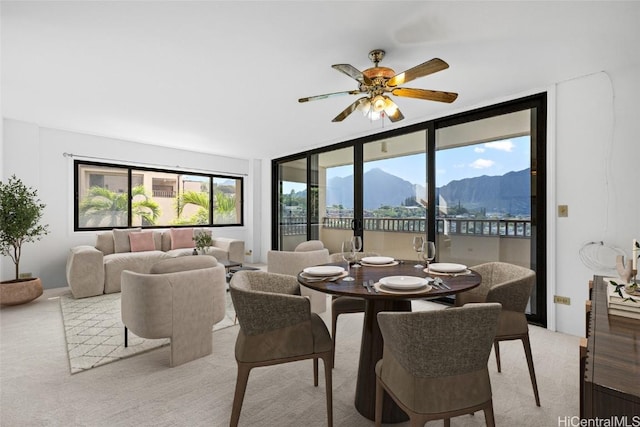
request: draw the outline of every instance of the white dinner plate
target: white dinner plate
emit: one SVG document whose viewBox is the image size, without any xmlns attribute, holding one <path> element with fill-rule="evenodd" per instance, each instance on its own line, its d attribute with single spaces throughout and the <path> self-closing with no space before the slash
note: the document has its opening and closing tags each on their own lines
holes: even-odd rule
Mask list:
<svg viewBox="0 0 640 427">
<path fill-rule="evenodd" d="M 303 268 L 303 272 L 313 276 L 332 276 L 337 275 L 343 272 L 345 268 L 338 266 L 316 266 L 312 267 Z"/>
<path fill-rule="evenodd" d="M 429 265 L 429 269 L 436 272 L 449 273 L 457 273 L 465 271 L 468 267 L 465 265 L 453 263 L 434 263 Z"/>
<path fill-rule="evenodd" d="M 421 288 L 429 284 L 429 280 L 424 278 L 413 276 L 391 276 L 387 277 L 384 277 L 379 280 L 380 284 L 388 288 L 395 289 L 405 290 L 410 289 L 416 289 Z"/>
<path fill-rule="evenodd" d="M 380 264 L 373 264 L 361 261 L 360 263 L 362 266 L 377 267 L 383 267 L 381 268 L 387 267 L 394 266 L 399 264 L 399 262 L 394 260 L 394 261 L 390 263 Z"/>
<path fill-rule="evenodd" d="M 415 289 L 393 289 L 381 284 L 379 282 L 374 284 L 375 289 L 381 292 L 392 294 L 407 294 L 426 293 L 432 291 L 432 286 L 428 285 Z"/>
<path fill-rule="evenodd" d="M 369 256 L 367 257 L 362 257 L 361 261 L 368 264 L 389 264 L 394 262 L 394 258 L 390 257 L 378 256 Z"/>
</svg>

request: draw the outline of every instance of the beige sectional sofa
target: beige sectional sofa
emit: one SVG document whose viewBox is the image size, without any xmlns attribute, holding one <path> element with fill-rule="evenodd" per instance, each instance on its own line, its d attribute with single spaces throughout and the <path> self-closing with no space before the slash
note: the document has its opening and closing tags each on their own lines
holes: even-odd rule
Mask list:
<svg viewBox="0 0 640 427">
<path fill-rule="evenodd" d="M 95 246 L 83 245 L 72 248 L 68 255 L 66 269 L 67 282 L 75 299 L 108 293 L 121 292 L 121 272 L 125 270 L 141 273 L 149 273 L 152 265 L 160 260 L 192 255 L 194 250 L 194 242 L 188 235 L 200 232 L 211 233 L 211 229 L 203 228 L 183 228 L 165 230 L 117 229 L 97 234 Z M 219 261 L 231 261 L 243 263 L 244 258 L 244 244 L 242 240 L 220 237 L 213 237 L 213 244 L 207 249 L 206 254 L 213 256 Z"/>
</svg>

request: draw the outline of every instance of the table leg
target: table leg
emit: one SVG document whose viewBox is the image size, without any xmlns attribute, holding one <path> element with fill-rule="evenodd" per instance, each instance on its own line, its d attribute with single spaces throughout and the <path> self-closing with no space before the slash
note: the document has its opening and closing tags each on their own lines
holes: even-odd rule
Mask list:
<svg viewBox="0 0 640 427">
<path fill-rule="evenodd" d="M 376 381 L 375 370 L 376 363 L 383 357 L 383 341 L 377 320 L 377 313 L 383 311 L 411 311 L 411 301 L 397 300 L 367 299 L 366 303 L 361 348 L 355 398 L 355 406 L 359 413 L 371 420 L 375 420 L 375 385 Z M 408 416 L 397 406 L 390 396 L 385 392 L 382 423 L 400 423 L 408 420 Z"/>
</svg>

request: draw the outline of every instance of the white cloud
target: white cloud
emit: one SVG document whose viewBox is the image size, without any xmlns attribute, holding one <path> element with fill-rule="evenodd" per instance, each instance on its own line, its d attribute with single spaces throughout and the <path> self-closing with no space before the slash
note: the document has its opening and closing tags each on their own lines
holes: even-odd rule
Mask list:
<svg viewBox="0 0 640 427">
<path fill-rule="evenodd" d="M 485 169 L 493 166 L 495 163 L 494 161 L 486 159 L 477 159 L 469 165 L 471 167 L 475 169 Z"/>
<path fill-rule="evenodd" d="M 478 153 L 482 153 L 486 151 L 484 148 L 479 147 L 475 147 L 474 150 L 474 152 Z"/>
<path fill-rule="evenodd" d="M 484 147 L 492 149 L 494 149 L 502 151 L 511 152 L 515 145 L 513 143 L 510 139 L 506 139 L 508 140 L 495 141 L 487 143 L 484 144 Z"/>
<path fill-rule="evenodd" d="M 441 169 L 443 168 L 438 169 L 437 167 L 436 172 L 436 174 L 440 175 L 442 174 L 446 174 L 446 169 Z"/>
<path fill-rule="evenodd" d="M 467 166 L 463 163 L 457 163 L 452 166 L 457 169 L 464 168 Z"/>
</svg>

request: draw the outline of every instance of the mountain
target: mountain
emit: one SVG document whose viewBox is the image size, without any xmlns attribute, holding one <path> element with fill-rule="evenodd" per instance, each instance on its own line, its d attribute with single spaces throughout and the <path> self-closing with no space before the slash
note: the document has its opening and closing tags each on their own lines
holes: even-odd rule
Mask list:
<svg viewBox="0 0 640 427">
<path fill-rule="evenodd" d="M 512 215 L 530 215 L 531 204 L 530 193 L 530 169 L 510 173 L 500 176 L 483 176 L 453 181 L 435 190 L 441 207 L 446 206 L 452 207 L 459 205 L 469 210 L 485 209 L 486 213 L 508 213 Z M 426 199 L 426 191 L 424 187 L 410 182 L 375 167 L 364 174 L 364 209 L 369 210 L 374 210 L 383 206 L 401 206 L 409 197 L 416 197 L 420 199 Z M 326 206 L 341 205 L 347 209 L 353 209 L 353 174 L 345 177 L 335 177 L 329 180 L 328 184 Z M 306 191 L 300 191 L 295 196 L 306 197 Z"/>
<path fill-rule="evenodd" d="M 530 179 L 530 168 L 521 171 L 511 172 L 501 176 L 483 176 L 453 181 L 437 189 L 437 195 L 450 207 L 460 205 L 470 210 L 474 210 L 482 208 L 491 213 L 509 213 L 513 215 L 530 215 L 531 206 Z"/>
<path fill-rule="evenodd" d="M 364 198 L 363 202 L 365 210 L 373 210 L 385 205 L 392 206 L 399 206 L 403 204 L 407 198 L 414 197 L 416 193 L 415 185 L 403 179 L 388 173 L 378 168 L 374 168 L 366 172 L 363 177 L 364 187 Z M 353 208 L 353 174 L 345 177 L 335 177 L 329 180 L 328 184 L 326 206 L 337 205 L 342 205 L 345 209 Z"/>
</svg>

